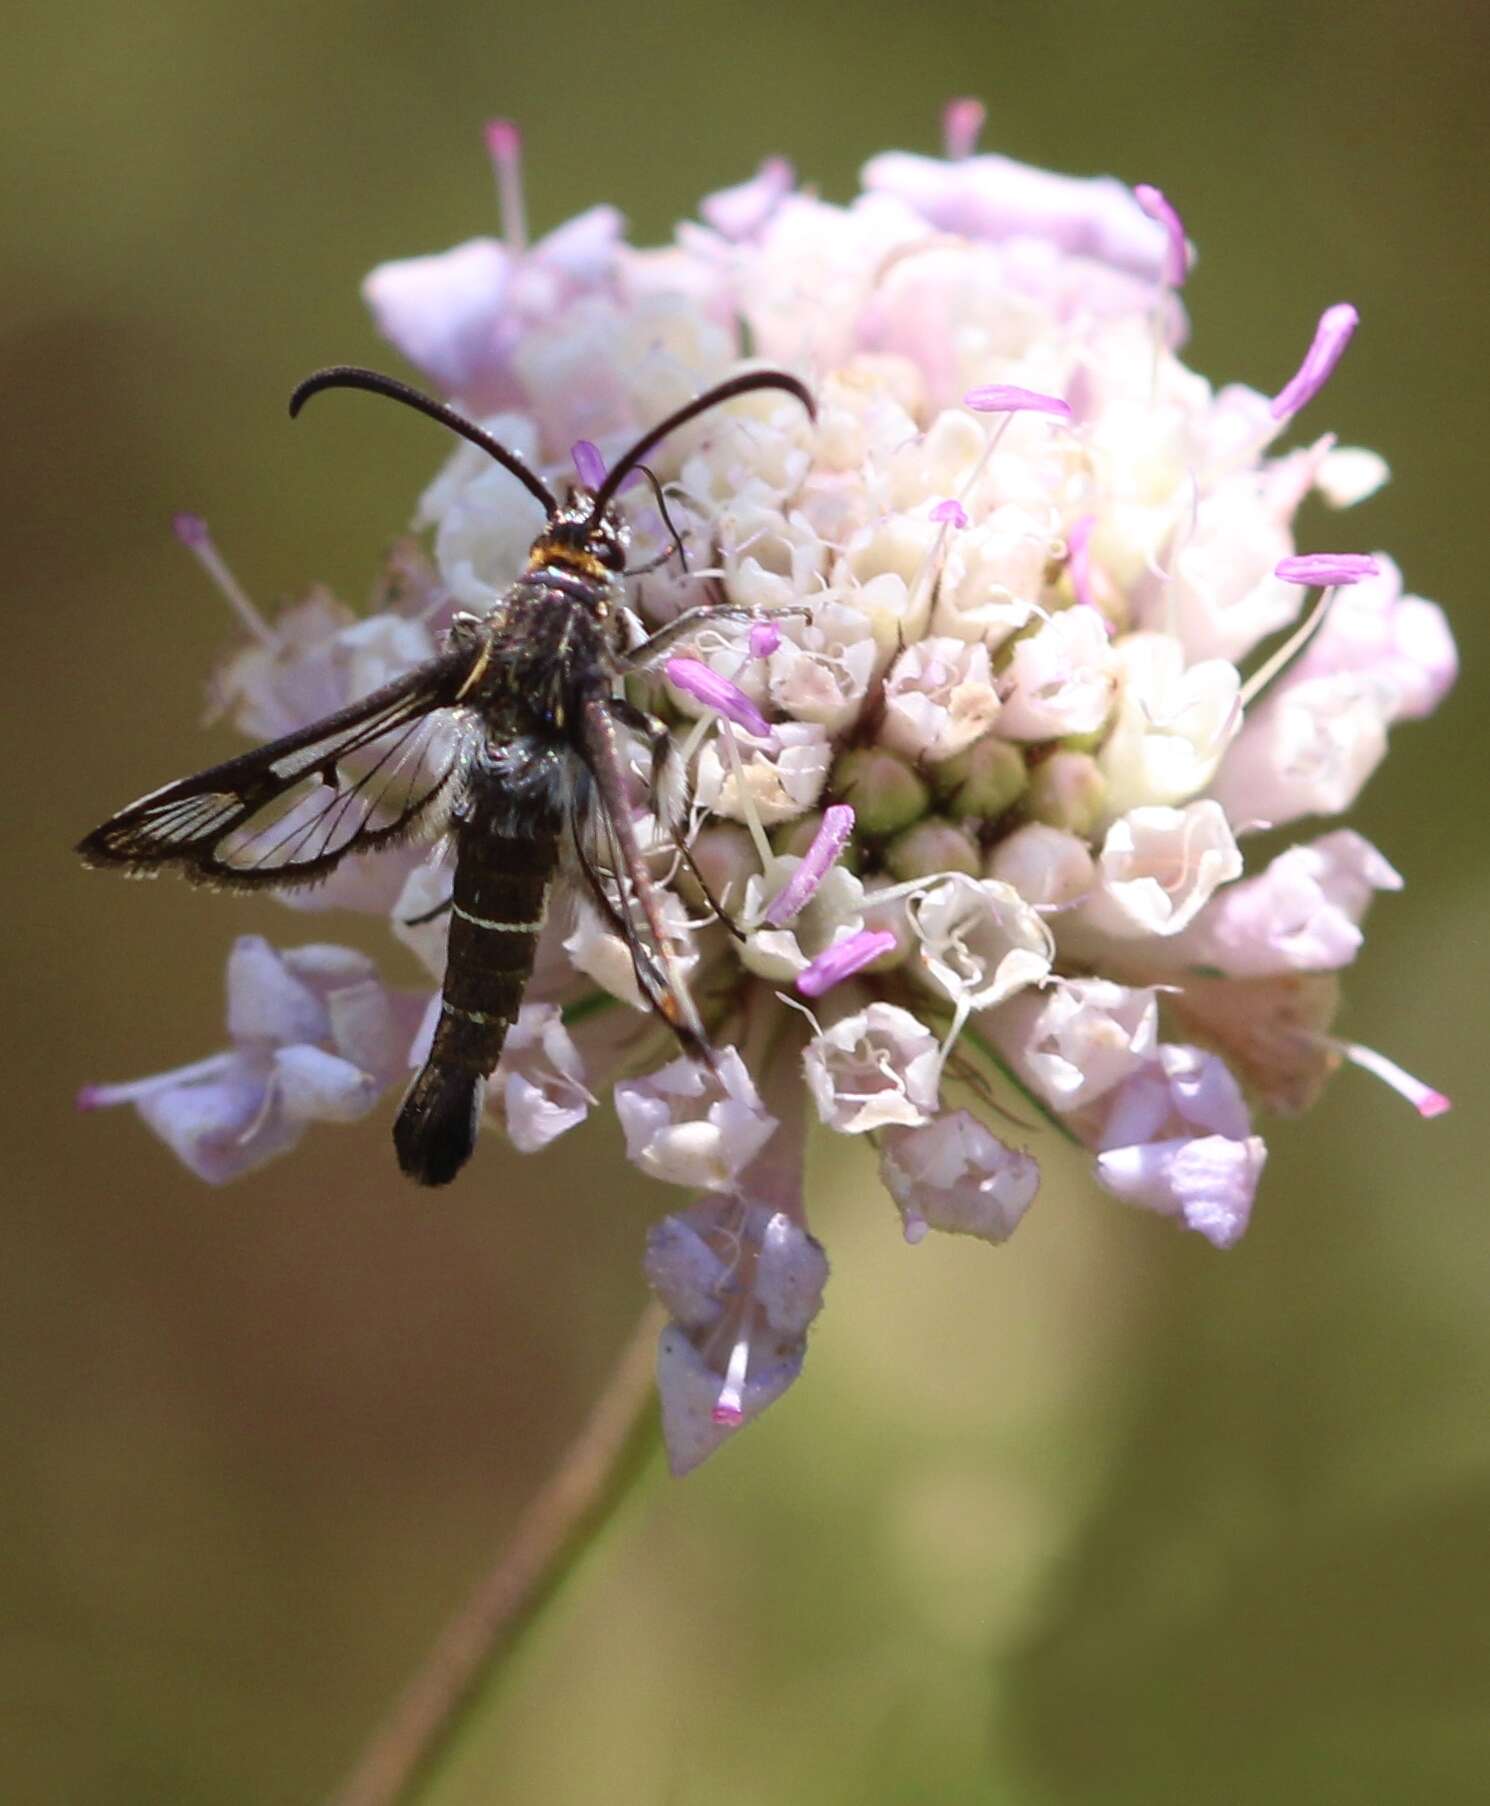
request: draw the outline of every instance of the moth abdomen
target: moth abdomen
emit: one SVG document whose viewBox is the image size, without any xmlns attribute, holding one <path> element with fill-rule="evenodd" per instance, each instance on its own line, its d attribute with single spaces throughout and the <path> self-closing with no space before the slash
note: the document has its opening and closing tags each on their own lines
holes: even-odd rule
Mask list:
<svg viewBox="0 0 1490 1806">
<path fill-rule="evenodd" d="M 430 1060 L 413 1082 L 395 1121 L 393 1136 L 400 1168 L 411 1180 L 432 1187 L 451 1183 L 468 1160 L 474 1148 L 487 1079 L 476 1071 Z"/>
<path fill-rule="evenodd" d="M 393 1132 L 401 1169 L 420 1184 L 439 1185 L 452 1181 L 473 1151 L 486 1082 L 498 1063 L 509 1028 L 516 1019 L 532 971 L 548 888 L 557 860 L 557 836 L 551 831 L 521 838 L 492 835 L 466 825 L 459 838 L 449 920 L 448 956 L 439 1017 L 427 1062 L 406 1096 Z"/>
</svg>

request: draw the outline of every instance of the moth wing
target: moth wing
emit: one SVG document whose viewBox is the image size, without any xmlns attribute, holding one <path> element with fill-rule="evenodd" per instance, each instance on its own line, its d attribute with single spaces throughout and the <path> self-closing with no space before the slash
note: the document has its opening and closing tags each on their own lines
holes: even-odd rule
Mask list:
<svg viewBox="0 0 1490 1806">
<path fill-rule="evenodd" d="M 703 1027 L 663 919 L 660 887 L 652 876 L 638 842 L 612 711 L 600 703 L 586 707 L 579 751 L 585 780 L 576 787 L 571 805 L 571 835 L 585 888 L 628 950 L 641 994 L 690 1051 L 706 1053 Z"/>
<path fill-rule="evenodd" d="M 369 852 L 409 838 L 437 822 L 457 787 L 464 751 L 464 723 L 453 710 L 476 655 L 464 648 L 428 661 L 363 698 L 296 732 L 148 794 L 114 815 L 77 845 L 84 862 L 144 876 L 173 867 L 194 882 L 228 888 L 285 888 L 317 882 L 348 855 Z"/>
</svg>

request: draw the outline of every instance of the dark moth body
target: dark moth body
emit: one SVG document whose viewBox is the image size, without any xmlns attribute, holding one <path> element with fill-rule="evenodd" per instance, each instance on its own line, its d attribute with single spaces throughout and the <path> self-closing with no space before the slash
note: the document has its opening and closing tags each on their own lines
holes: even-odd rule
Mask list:
<svg viewBox="0 0 1490 1806">
<path fill-rule="evenodd" d="M 406 1095 L 394 1133 L 400 1165 L 415 1180 L 435 1186 L 452 1180 L 472 1151 L 484 1090 L 522 1003 L 552 885 L 562 870 L 580 884 L 629 952 L 640 994 L 694 1053 L 705 1053 L 700 1025 L 666 936 L 658 895 L 637 845 L 621 731 L 649 740 L 658 777 L 669 745 L 666 728 L 618 694 L 625 674 L 655 666 L 681 637 L 710 620 L 749 617 L 749 609 L 690 609 L 638 646 L 627 649 L 622 626 L 628 530 L 613 501 L 650 449 L 679 426 L 735 396 L 769 388 L 791 395 L 812 414 L 811 397 L 796 377 L 756 370 L 720 383 L 657 424 L 605 471 L 593 446 L 582 448 L 599 468 L 591 487 L 573 486 L 561 502 L 523 461 L 445 405 L 377 372 L 338 366 L 306 379 L 291 400 L 291 414 L 322 388 L 358 388 L 396 399 L 478 445 L 536 496 L 547 516 L 524 573 L 483 616 L 457 615 L 438 655 L 371 694 L 265 746 L 148 794 L 89 833 L 77 849 L 88 864 L 145 876 L 170 868 L 212 888 L 279 889 L 318 883 L 346 857 L 446 833 L 454 855 L 441 1009 L 425 1064 Z M 651 477 L 664 523 L 672 531 L 662 491 Z"/>
<path fill-rule="evenodd" d="M 393 1134 L 401 1167 L 412 1177 L 431 1186 L 451 1180 L 472 1151 L 486 1081 L 497 1065 L 508 1030 L 518 1014 L 529 978 L 567 823 L 577 834 L 591 780 L 571 733 L 585 722 L 587 705 L 603 706 L 614 682 L 604 625 L 609 611 L 605 589 L 540 569 L 513 586 L 499 612 L 474 631 L 472 672 L 464 702 L 473 719 L 450 822 L 455 862 L 441 1008 L 427 1062 L 404 1100 Z"/>
</svg>

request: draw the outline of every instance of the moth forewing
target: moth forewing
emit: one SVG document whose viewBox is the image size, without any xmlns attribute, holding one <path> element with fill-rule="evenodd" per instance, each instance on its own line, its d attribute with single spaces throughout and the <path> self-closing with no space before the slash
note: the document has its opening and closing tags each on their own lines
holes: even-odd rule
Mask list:
<svg viewBox="0 0 1490 1806">
<path fill-rule="evenodd" d="M 461 724 L 450 711 L 471 661 L 470 649 L 459 649 L 425 663 L 371 694 L 289 735 L 147 794 L 96 828 L 76 848 L 87 864 L 144 875 L 175 867 L 194 882 L 224 887 L 286 888 L 319 882 L 348 854 L 373 851 L 438 829 L 456 784 L 463 748 Z"/>
</svg>

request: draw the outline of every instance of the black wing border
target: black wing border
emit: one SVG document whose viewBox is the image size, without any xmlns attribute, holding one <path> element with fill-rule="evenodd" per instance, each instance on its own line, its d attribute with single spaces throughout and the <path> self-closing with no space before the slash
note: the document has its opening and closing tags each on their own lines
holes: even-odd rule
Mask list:
<svg viewBox="0 0 1490 1806">
<path fill-rule="evenodd" d="M 151 792 L 117 812 L 81 840 L 75 850 L 87 866 L 145 876 L 175 867 L 192 884 L 223 890 L 287 890 L 320 882 L 346 857 L 386 848 L 412 836 L 452 783 L 460 763 L 457 753 L 437 780 L 389 824 L 359 830 L 344 845 L 291 866 L 240 869 L 215 857 L 213 850 L 258 813 L 321 770 L 334 770 L 338 761 L 381 738 L 441 710 L 456 707 L 481 655 L 467 646 L 443 652 L 361 698 L 293 732 Z M 218 793 L 235 797 L 236 810 L 199 835 L 171 844 L 150 834 L 151 823 L 193 799 Z M 324 758 L 287 774 L 275 771 L 276 765 L 322 740 L 334 741 Z"/>
</svg>

